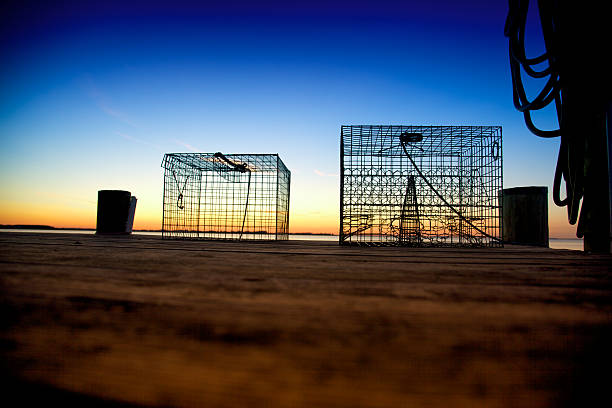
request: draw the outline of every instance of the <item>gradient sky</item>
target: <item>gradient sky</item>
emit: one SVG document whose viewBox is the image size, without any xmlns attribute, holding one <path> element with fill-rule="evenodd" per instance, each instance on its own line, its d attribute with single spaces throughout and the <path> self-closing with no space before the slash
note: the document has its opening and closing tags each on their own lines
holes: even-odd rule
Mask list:
<svg viewBox="0 0 612 408">
<path fill-rule="evenodd" d="M 45 224 L 60 227 L 95 227 L 98 189 L 126 189 L 139 198 L 134 228 L 161 228 L 163 153 L 174 152 L 278 153 L 292 172 L 291 201 L 291 232 L 338 232 L 339 185 L 339 132 L 342 124 L 467 125 L 499 125 L 503 126 L 504 187 L 543 185 L 551 188 L 559 141 L 541 139 L 530 134 L 513 105 L 506 39 L 503 34 L 507 1 L 409 1 L 293 2 L 289 3 L 236 1 L 166 2 L 128 0 L 97 2 L 68 1 L 14 2 L 4 12 L 1 23 L 0 110 L 0 224 Z M 551 237 L 573 237 L 575 228 L 567 224 L 565 212 L 550 202 Z M 540 127 L 556 127 L 553 111 L 535 116 Z M 534 54 L 541 44 L 535 24 L 528 31 Z"/>
</svg>

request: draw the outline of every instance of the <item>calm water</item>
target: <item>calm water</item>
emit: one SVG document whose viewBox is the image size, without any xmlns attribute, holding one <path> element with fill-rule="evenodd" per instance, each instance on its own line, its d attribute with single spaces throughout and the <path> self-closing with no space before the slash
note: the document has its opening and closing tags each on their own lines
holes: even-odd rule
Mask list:
<svg viewBox="0 0 612 408">
<path fill-rule="evenodd" d="M 565 249 L 576 250 L 583 251 L 583 240 L 578 238 L 572 239 L 564 239 L 553 238 L 549 239 L 549 248 L 560 249 Z"/>
<path fill-rule="evenodd" d="M 565 239 L 551 238 L 549 241 L 550 248 L 558 249 L 583 250 L 583 239 Z M 0 229 L 0 232 L 20 232 L 43 233 L 71 233 L 94 234 L 95 230 L 48 230 L 26 229 Z M 321 235 L 299 234 L 293 234 L 288 236 L 290 240 L 305 240 L 328 241 L 338 241 L 338 235 Z M 134 231 L 134 235 L 144 235 L 161 236 L 161 232 Z"/>
</svg>

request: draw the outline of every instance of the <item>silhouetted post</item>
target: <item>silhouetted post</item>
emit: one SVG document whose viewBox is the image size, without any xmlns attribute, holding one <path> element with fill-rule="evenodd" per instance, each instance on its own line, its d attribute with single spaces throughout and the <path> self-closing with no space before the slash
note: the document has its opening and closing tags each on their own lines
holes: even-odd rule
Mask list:
<svg viewBox="0 0 612 408">
<path fill-rule="evenodd" d="M 507 243 L 542 246 L 549 247 L 548 212 L 548 187 L 540 187 L 532 186 L 530 187 L 520 187 L 504 189 L 502 194 L 503 220 L 503 241 Z"/>
<path fill-rule="evenodd" d="M 580 5 L 567 1 L 559 2 L 558 35 L 561 40 L 559 46 L 559 68 L 563 82 L 562 93 L 563 107 L 561 118 L 562 130 L 566 132 L 578 155 L 583 152 L 583 165 L 569 170 L 578 172 L 578 180 L 583 182 L 583 197 L 580 216 L 578 220 L 577 235 L 584 238 L 584 251 L 611 253 L 612 222 L 610 164 L 610 106 L 612 102 L 612 82 L 610 78 L 610 65 L 608 61 L 610 32 L 609 27 L 609 16 L 604 7 L 605 2 L 591 6 Z M 570 150 L 569 160 L 571 165 L 574 158 Z"/>
</svg>

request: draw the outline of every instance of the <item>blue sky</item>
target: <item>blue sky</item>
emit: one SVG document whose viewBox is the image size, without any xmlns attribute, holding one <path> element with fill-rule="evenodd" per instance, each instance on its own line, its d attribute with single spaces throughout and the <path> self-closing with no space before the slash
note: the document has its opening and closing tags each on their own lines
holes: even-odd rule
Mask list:
<svg viewBox="0 0 612 408">
<path fill-rule="evenodd" d="M 340 125 L 349 124 L 464 125 L 503 125 L 505 186 L 551 185 L 559 141 L 539 139 L 529 133 L 513 107 L 506 38 L 502 35 L 507 8 L 506 1 L 440 2 L 299 2 L 293 3 L 253 2 L 86 2 L 15 2 L 4 17 L 0 82 L 0 179 L 3 189 L 0 208 L 0 223 L 17 223 L 19 207 L 24 219 L 54 225 L 67 223 L 95 225 L 96 191 L 103 188 L 128 189 L 140 199 L 135 226 L 159 228 L 161 223 L 162 157 L 165 152 L 205 151 L 278 153 L 292 172 L 292 229 L 304 231 L 310 218 L 337 228 Z M 550 111 L 537 117 L 541 126 L 554 128 L 554 115 Z M 551 219 L 564 218 L 563 209 L 552 209 Z M 571 227 L 561 228 L 564 236 L 572 236 Z"/>
</svg>

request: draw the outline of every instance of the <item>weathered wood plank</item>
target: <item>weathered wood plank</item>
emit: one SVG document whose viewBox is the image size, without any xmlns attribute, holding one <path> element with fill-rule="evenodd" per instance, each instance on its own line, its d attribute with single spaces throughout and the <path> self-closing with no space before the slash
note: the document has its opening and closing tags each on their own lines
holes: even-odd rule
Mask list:
<svg viewBox="0 0 612 408">
<path fill-rule="evenodd" d="M 341 407 L 424 406 L 585 406 L 596 397 L 610 399 L 596 370 L 611 364 L 612 312 L 610 257 L 570 251 L 511 246 L 499 249 L 344 248 L 331 243 L 299 241 L 255 243 L 168 241 L 146 236 L 104 237 L 81 234 L 0 233 L 0 270 L 3 322 L 1 336 L 3 368 L 15 390 L 34 389 L 41 395 L 82 404 L 118 402 L 151 406 L 336 406 Z"/>
</svg>

